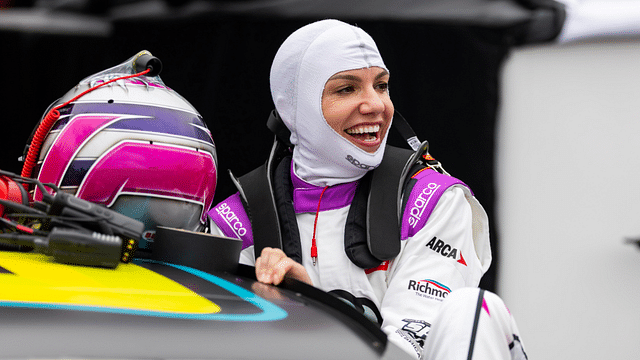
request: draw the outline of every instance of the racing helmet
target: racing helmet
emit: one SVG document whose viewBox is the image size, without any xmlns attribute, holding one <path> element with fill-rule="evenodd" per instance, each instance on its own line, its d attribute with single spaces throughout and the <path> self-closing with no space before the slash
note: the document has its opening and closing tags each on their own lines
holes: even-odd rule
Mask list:
<svg viewBox="0 0 640 360">
<path fill-rule="evenodd" d="M 70 193 L 82 199 L 100 204 L 144 223 L 145 232 L 138 246 L 142 249 L 150 249 L 157 225 L 193 231 L 201 231 L 205 228 L 206 212 L 212 204 L 217 181 L 217 161 L 216 148 L 210 132 L 198 111 L 184 98 L 164 84 L 157 73 L 161 63 L 147 51 L 142 51 L 121 64 L 83 79 L 78 85 L 49 107 L 59 112 L 59 117 L 42 140 L 36 162 L 27 176 L 35 177 L 43 183 L 52 183 L 62 191 Z M 142 57 L 154 63 L 156 69 L 139 76 L 135 75 Z M 36 187 L 32 192 L 33 200 L 42 200 L 42 194 Z M 35 134 L 31 136 L 30 147 L 34 146 Z"/>
</svg>

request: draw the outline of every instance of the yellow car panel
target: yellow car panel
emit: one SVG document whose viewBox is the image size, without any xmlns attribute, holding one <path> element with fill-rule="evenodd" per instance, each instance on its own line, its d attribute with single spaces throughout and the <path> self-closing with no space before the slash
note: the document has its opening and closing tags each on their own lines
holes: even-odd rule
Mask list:
<svg viewBox="0 0 640 360">
<path fill-rule="evenodd" d="M 212 314 L 220 311 L 220 307 L 181 284 L 133 263 L 123 264 L 112 270 L 82 266 L 72 266 L 55 263 L 45 255 L 20 253 L 0 252 L 0 266 L 6 270 L 0 277 L 0 301 L 4 302 L 50 304 L 76 306 L 115 308 L 143 311 L 200 314 Z"/>
</svg>

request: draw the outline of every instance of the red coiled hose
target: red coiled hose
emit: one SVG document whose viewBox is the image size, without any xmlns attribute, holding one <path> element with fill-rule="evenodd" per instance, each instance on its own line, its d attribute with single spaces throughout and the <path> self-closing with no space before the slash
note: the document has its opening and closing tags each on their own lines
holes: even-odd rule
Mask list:
<svg viewBox="0 0 640 360">
<path fill-rule="evenodd" d="M 43 141 L 51 128 L 60 117 L 59 109 L 68 105 L 88 93 L 100 87 L 116 81 L 144 75 L 153 70 L 149 68 L 141 72 L 134 74 L 115 78 L 86 90 L 73 98 L 62 104 L 55 107 L 49 111 L 38 127 L 31 141 L 27 155 L 24 162 L 21 174 L 22 177 L 30 177 L 37 160 Z M 23 185 L 28 188 L 28 183 Z"/>
</svg>

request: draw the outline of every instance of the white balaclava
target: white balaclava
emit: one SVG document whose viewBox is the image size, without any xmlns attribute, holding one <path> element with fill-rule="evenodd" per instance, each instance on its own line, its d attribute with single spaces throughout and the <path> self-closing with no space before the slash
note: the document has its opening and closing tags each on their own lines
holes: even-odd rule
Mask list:
<svg viewBox="0 0 640 360">
<path fill-rule="evenodd" d="M 387 138 L 385 133 L 381 147 L 374 153 L 369 153 L 359 148 L 332 129 L 326 121 L 322 112 L 322 95 L 326 82 L 330 77 L 339 72 L 376 66 L 388 71 L 373 39 L 362 29 L 337 20 L 322 20 L 303 27 L 291 34 L 280 47 L 271 66 L 270 81 L 272 96 L 276 109 L 291 133 L 290 141 L 295 146 L 292 158 L 295 174 L 306 182 L 318 186 L 327 186 L 354 181 L 361 178 L 368 171 L 378 166 L 382 159 Z"/>
</svg>

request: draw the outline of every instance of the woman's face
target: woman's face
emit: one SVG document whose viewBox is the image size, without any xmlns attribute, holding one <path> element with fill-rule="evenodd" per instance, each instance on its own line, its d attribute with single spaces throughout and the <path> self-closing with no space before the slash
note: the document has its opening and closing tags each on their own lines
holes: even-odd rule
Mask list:
<svg viewBox="0 0 640 360">
<path fill-rule="evenodd" d="M 388 130 L 394 111 L 393 104 L 389 96 L 388 87 L 389 75 L 387 71 L 379 67 L 370 67 L 361 69 L 344 71 L 337 73 L 328 79 L 325 85 L 322 96 L 322 112 L 329 126 L 342 136 L 358 147 L 370 153 L 375 152 L 380 146 L 384 137 Z"/>
</svg>

